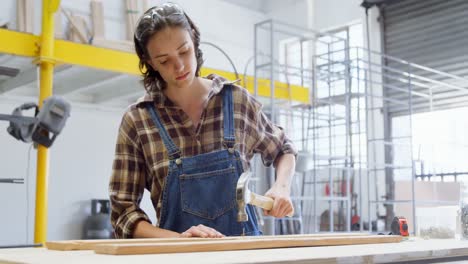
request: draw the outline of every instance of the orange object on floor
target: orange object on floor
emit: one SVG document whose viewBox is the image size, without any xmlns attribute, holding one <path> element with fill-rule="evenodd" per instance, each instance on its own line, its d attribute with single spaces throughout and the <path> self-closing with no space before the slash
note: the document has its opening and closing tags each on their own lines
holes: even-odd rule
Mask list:
<svg viewBox="0 0 468 264">
<path fill-rule="evenodd" d="M 393 220 L 391 226 L 391 230 L 393 235 L 409 236 L 407 219 L 404 217 L 400 216 L 396 216 Z"/>
</svg>

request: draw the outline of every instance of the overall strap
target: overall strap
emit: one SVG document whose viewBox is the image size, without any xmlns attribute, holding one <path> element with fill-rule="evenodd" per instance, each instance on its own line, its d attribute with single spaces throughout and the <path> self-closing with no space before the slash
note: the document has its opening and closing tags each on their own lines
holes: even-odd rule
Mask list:
<svg viewBox="0 0 468 264">
<path fill-rule="evenodd" d="M 235 143 L 234 124 L 234 109 L 232 91 L 232 86 L 230 85 L 226 85 L 223 89 L 223 106 L 224 140 L 224 144 L 225 144 L 227 148 L 233 148 Z"/>
<path fill-rule="evenodd" d="M 168 152 L 169 157 L 171 160 L 180 158 L 181 154 L 180 150 L 177 147 L 169 136 L 160 119 L 159 115 L 156 113 L 154 104 L 150 103 L 152 104 L 147 104 L 147 108 L 150 113 L 153 120 L 160 133 L 159 133 Z"/>
</svg>

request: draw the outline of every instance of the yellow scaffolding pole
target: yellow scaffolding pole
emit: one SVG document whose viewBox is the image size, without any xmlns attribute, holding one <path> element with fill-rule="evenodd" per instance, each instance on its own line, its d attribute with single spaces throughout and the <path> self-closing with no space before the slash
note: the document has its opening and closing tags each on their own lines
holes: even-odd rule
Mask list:
<svg viewBox="0 0 468 264">
<path fill-rule="evenodd" d="M 57 10 L 61 0 L 43 0 L 42 25 L 42 32 L 40 38 L 40 49 L 38 61 L 40 68 L 40 82 L 39 107 L 42 107 L 43 100 L 52 95 L 53 76 L 54 64 L 54 14 Z M 37 169 L 36 194 L 34 243 L 43 243 L 46 241 L 47 231 L 47 218 L 48 186 L 49 153 L 47 148 L 41 145 L 38 145 L 37 160 Z"/>
</svg>

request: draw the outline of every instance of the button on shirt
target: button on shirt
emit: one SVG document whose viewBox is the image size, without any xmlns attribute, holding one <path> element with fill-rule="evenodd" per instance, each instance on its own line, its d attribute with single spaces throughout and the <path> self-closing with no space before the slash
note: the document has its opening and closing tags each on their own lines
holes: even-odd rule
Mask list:
<svg viewBox="0 0 468 264">
<path fill-rule="evenodd" d="M 111 205 L 111 222 L 114 227 L 116 238 L 131 238 L 137 222 L 143 220 L 151 222 L 147 215 L 139 206 L 145 187 L 151 194 L 151 201 L 156 210 L 157 218 L 160 218 L 160 199 L 168 171 L 169 159 L 167 151 L 148 111 L 144 106 L 148 103 L 155 104 L 157 111 L 169 135 L 179 149 L 183 158 L 224 149 L 223 140 L 223 117 L 221 92 L 225 84 L 230 84 L 227 80 L 218 76 L 212 75 L 207 78 L 213 79 L 212 88 L 209 93 L 207 105 L 202 114 L 199 125 L 194 129 L 191 119 L 185 114 L 183 110 L 172 102 L 160 91 L 147 94 L 129 107 L 123 116 L 118 135 L 112 173 L 109 186 Z M 250 160 L 255 153 L 259 153 L 265 165 L 269 166 L 280 156 L 285 153 L 298 154 L 291 141 L 286 136 L 282 128 L 273 124 L 261 110 L 261 104 L 243 88 L 233 85 L 233 97 L 236 141 L 235 148 L 239 151 L 244 166 L 248 167 Z"/>
</svg>

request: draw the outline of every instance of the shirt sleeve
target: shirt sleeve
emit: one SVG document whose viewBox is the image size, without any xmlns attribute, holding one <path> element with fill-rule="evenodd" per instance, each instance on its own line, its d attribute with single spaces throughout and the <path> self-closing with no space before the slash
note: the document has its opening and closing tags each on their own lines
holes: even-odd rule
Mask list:
<svg viewBox="0 0 468 264">
<path fill-rule="evenodd" d="M 132 238 L 136 223 L 143 220 L 151 223 L 150 219 L 139 206 L 144 192 L 145 185 L 146 167 L 138 140 L 135 125 L 128 111 L 124 116 L 121 123 L 117 139 L 112 173 L 109 185 L 109 193 L 111 204 L 111 222 L 114 229 L 115 238 Z"/>
<path fill-rule="evenodd" d="M 269 166 L 274 163 L 277 158 L 284 154 L 290 154 L 297 155 L 297 151 L 293 143 L 286 135 L 283 128 L 273 123 L 265 114 L 262 110 L 262 105 L 252 97 L 251 100 L 253 100 L 252 104 L 255 127 L 251 131 L 253 132 L 256 142 L 254 146 L 254 153 L 259 153 L 265 166 Z"/>
</svg>

